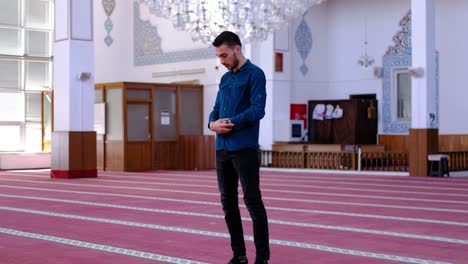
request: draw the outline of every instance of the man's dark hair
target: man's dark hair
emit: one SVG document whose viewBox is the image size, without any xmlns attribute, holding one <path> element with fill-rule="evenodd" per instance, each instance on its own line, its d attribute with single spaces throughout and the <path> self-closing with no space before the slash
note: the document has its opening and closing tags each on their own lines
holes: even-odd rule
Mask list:
<svg viewBox="0 0 468 264">
<path fill-rule="evenodd" d="M 213 42 L 212 41 L 213 46 L 218 47 L 224 44 L 225 44 L 228 46 L 232 47 L 236 45 L 242 46 L 240 39 L 238 35 L 230 31 L 223 31 L 223 32 L 219 34 Z"/>
</svg>

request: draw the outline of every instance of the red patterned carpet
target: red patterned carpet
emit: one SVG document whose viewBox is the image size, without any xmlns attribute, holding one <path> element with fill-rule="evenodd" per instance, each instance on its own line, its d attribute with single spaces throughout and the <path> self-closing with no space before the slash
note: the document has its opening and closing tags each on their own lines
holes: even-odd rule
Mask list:
<svg viewBox="0 0 468 264">
<path fill-rule="evenodd" d="M 225 264 L 231 255 L 228 237 L 222 214 L 214 171 L 161 171 L 142 173 L 120 173 L 100 172 L 97 179 L 50 179 L 48 171 L 1 171 L 0 176 L 0 264 L 48 263 L 126 263 L 206 263 Z M 270 223 L 271 264 L 321 263 L 468 263 L 468 178 L 444 178 L 346 175 L 268 171 L 261 171 L 261 185 Z M 245 207 L 242 208 L 249 260 L 254 261 L 251 221 Z"/>
</svg>

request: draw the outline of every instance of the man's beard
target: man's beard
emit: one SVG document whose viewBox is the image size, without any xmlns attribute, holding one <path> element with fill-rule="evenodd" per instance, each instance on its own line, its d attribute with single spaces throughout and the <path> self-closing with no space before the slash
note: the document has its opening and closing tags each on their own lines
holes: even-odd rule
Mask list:
<svg viewBox="0 0 468 264">
<path fill-rule="evenodd" d="M 234 57 L 232 65 L 230 69 L 231 70 L 235 70 L 235 69 L 239 64 L 239 59 L 238 59 L 236 54 L 234 53 L 233 55 Z"/>
</svg>

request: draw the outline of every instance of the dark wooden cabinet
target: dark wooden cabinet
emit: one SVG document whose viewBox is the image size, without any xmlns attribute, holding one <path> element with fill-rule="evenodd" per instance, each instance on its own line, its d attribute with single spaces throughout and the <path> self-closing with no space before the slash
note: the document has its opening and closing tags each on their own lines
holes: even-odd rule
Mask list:
<svg viewBox="0 0 468 264">
<path fill-rule="evenodd" d="M 376 144 L 377 140 L 377 100 L 369 98 L 354 98 L 345 100 L 312 100 L 308 101 L 308 142 L 316 144 L 339 144 L 344 145 L 371 144 Z M 343 116 L 339 118 L 334 118 L 328 119 L 324 116 L 323 120 L 314 119 L 314 110 L 318 104 L 322 104 L 326 107 L 328 105 L 332 105 L 334 109 L 338 106 L 343 110 Z"/>
</svg>

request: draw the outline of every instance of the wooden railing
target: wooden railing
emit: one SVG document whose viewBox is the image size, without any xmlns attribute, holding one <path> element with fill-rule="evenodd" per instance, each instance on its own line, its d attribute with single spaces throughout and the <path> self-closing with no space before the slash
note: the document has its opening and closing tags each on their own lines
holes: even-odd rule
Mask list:
<svg viewBox="0 0 468 264">
<path fill-rule="evenodd" d="M 409 158 L 408 153 L 404 152 L 386 151 L 372 151 L 362 152 L 360 158 L 357 151 L 336 151 L 332 152 L 324 151 L 311 152 L 305 151 L 269 151 L 261 150 L 261 167 L 291 168 L 324 169 L 335 170 L 351 170 L 374 171 L 384 171 L 409 172 Z M 449 155 L 449 171 L 468 171 L 468 151 L 458 151 L 456 152 L 442 152 Z"/>
<path fill-rule="evenodd" d="M 305 168 L 318 169 L 344 170 L 355 170 L 356 168 L 355 163 L 356 165 L 356 156 L 354 152 L 348 151 L 343 151 L 341 152 L 310 152 L 306 153 Z"/>
<path fill-rule="evenodd" d="M 468 170 L 468 151 L 454 151 L 452 152 L 444 152 L 441 154 L 447 154 L 449 157 L 449 171 L 464 171 Z"/>
<path fill-rule="evenodd" d="M 288 168 L 304 168 L 304 152 L 282 151 L 261 151 L 261 166 L 267 167 Z"/>
<path fill-rule="evenodd" d="M 409 171 L 408 153 L 404 152 L 394 152 L 386 151 L 384 152 L 363 152 L 361 155 L 361 170 L 370 171 L 400 171 L 404 172 Z"/>
<path fill-rule="evenodd" d="M 261 167 L 291 168 L 324 169 L 335 170 L 358 170 L 358 155 L 356 151 L 323 152 L 289 151 L 269 151 L 261 150 Z M 386 171 L 408 171 L 408 157 L 407 153 L 397 152 L 365 152 L 361 157 L 361 170 Z"/>
<path fill-rule="evenodd" d="M 300 168 L 323 169 L 350 170 L 355 169 L 356 159 L 353 152 L 310 152 L 288 151 L 269 151 L 261 150 L 261 166 L 264 167 L 289 168 Z"/>
</svg>

